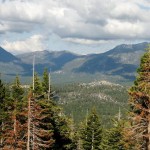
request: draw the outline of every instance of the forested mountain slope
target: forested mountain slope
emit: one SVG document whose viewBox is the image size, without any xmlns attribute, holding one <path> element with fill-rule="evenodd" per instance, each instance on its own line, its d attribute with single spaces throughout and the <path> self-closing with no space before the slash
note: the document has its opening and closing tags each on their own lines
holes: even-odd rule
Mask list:
<svg viewBox="0 0 150 150">
<path fill-rule="evenodd" d="M 75 122 L 77 122 L 81 121 L 85 117 L 88 112 L 88 110 L 92 108 L 92 107 L 96 107 L 97 110 L 99 114 L 100 114 L 104 121 L 111 119 L 115 116 L 117 116 L 120 108 L 122 116 L 123 116 L 126 111 L 127 107 L 128 96 L 127 92 L 127 88 L 122 86 L 118 84 L 111 83 L 107 81 L 93 81 L 95 82 L 87 83 L 75 84 L 71 84 L 63 86 L 60 85 L 56 87 L 57 95 L 57 102 L 64 108 L 65 114 L 66 114 L 74 118 Z"/>
<path fill-rule="evenodd" d="M 135 77 L 135 73 L 138 66 L 140 62 L 140 59 L 148 45 L 148 43 L 144 42 L 145 43 L 134 44 L 129 45 L 123 44 L 118 46 L 111 50 L 107 52 L 106 53 L 93 55 L 90 59 L 85 62 L 78 68 L 74 69 L 75 72 L 80 72 L 93 73 L 91 74 L 98 72 L 105 74 L 114 75 L 119 75 L 125 78 L 133 79 Z"/>
</svg>

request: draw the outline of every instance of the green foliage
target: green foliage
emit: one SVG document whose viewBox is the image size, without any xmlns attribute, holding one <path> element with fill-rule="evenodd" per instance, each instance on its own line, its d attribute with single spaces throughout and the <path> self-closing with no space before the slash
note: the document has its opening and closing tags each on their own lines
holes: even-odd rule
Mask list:
<svg viewBox="0 0 150 150">
<path fill-rule="evenodd" d="M 52 122 L 54 132 L 53 133 L 53 137 L 55 141 L 54 146 L 53 144 L 53 149 L 56 150 L 72 150 L 72 140 L 70 136 L 71 132 L 71 130 L 69 126 L 69 120 L 65 117 L 61 111 L 62 110 L 58 107 L 52 102 L 51 104 L 51 108 L 50 110 L 52 115 L 50 119 L 49 117 L 51 124 Z"/>
<path fill-rule="evenodd" d="M 5 97 L 5 87 L 0 78 L 0 96 L 1 104 L 4 99 Z"/>
<path fill-rule="evenodd" d="M 102 150 L 126 150 L 124 144 L 124 121 L 115 121 L 114 119 L 114 123 L 112 128 L 106 130 L 103 135 L 103 138 L 101 146 L 100 146 Z"/>
<path fill-rule="evenodd" d="M 14 99 L 18 99 L 19 100 L 23 98 L 24 91 L 22 87 L 21 88 L 20 80 L 18 76 L 16 76 L 15 80 L 12 86 L 12 96 Z"/>
<path fill-rule="evenodd" d="M 34 78 L 34 91 L 35 95 L 41 95 L 42 91 L 42 86 L 39 78 L 37 73 L 35 73 Z"/>
<path fill-rule="evenodd" d="M 0 78 L 0 124 L 2 122 L 4 115 L 3 117 L 4 113 L 5 99 L 6 93 L 6 89 L 4 85 L 1 80 Z"/>
<path fill-rule="evenodd" d="M 100 150 L 100 145 L 102 138 L 102 126 L 98 115 L 97 114 L 96 110 L 94 108 L 89 115 L 88 115 L 86 120 L 84 124 L 82 125 L 80 133 L 80 136 L 82 140 L 82 145 L 84 150 L 92 150 L 90 149 L 96 150 Z"/>
<path fill-rule="evenodd" d="M 24 111 L 23 107 L 25 103 L 25 99 L 23 99 L 24 95 L 24 90 L 21 85 L 20 80 L 20 79 L 17 75 L 16 77 L 13 84 L 12 83 L 11 90 L 11 97 L 12 101 L 11 99 L 12 106 L 14 110 L 14 116 L 15 114 L 18 119 L 19 119 L 17 115 L 19 115 L 21 117 L 19 114 L 22 113 L 23 109 Z"/>
<path fill-rule="evenodd" d="M 44 70 L 43 77 L 42 85 L 43 91 L 47 93 L 49 88 L 49 76 L 48 69 L 45 68 Z"/>
</svg>

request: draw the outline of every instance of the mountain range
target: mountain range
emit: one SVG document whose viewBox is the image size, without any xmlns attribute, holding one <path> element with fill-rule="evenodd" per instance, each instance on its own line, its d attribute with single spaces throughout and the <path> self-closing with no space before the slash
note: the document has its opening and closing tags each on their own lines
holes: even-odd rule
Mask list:
<svg viewBox="0 0 150 150">
<path fill-rule="evenodd" d="M 10 75 L 14 75 L 19 74 L 23 76 L 30 76 L 32 73 L 32 68 L 33 56 L 35 56 L 35 67 L 36 71 L 40 74 L 42 74 L 44 68 L 50 68 L 51 72 L 56 73 L 75 74 L 77 75 L 83 73 L 89 75 L 91 75 L 99 73 L 104 75 L 115 76 L 120 76 L 125 79 L 133 80 L 135 77 L 136 70 L 140 62 L 140 59 L 144 52 L 147 47 L 148 43 L 146 42 L 142 42 L 144 43 L 132 44 L 124 44 L 117 46 L 114 48 L 104 53 L 97 54 L 81 55 L 75 54 L 68 51 L 48 51 L 48 50 L 26 53 L 18 55 L 13 55 L 1 47 L 0 48 L 0 73 Z"/>
</svg>

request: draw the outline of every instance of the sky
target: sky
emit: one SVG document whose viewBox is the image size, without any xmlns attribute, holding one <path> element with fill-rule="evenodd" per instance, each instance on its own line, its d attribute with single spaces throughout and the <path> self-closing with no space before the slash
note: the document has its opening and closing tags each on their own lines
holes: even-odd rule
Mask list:
<svg viewBox="0 0 150 150">
<path fill-rule="evenodd" d="M 68 50 L 72 52 L 80 54 L 97 53 L 101 53 L 106 51 L 120 44 L 131 44 L 138 43 L 146 41 L 150 41 L 150 18 L 150 0 L 0 0 L 0 46 L 10 52 L 14 54 L 18 54 L 28 52 L 46 50 L 55 51 Z"/>
</svg>

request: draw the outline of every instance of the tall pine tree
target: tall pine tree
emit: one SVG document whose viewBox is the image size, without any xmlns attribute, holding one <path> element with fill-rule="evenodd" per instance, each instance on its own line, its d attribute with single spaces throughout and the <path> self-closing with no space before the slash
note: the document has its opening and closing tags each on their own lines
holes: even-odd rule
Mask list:
<svg viewBox="0 0 150 150">
<path fill-rule="evenodd" d="M 42 83 L 42 87 L 44 92 L 47 93 L 49 89 L 49 76 L 48 69 L 45 68 L 44 70 Z"/>
<path fill-rule="evenodd" d="M 82 127 L 80 133 L 82 141 L 83 147 L 84 150 L 100 150 L 100 146 L 102 138 L 102 126 L 98 115 L 97 114 L 95 109 L 93 108 L 90 114 L 89 114 L 85 123 Z"/>
<path fill-rule="evenodd" d="M 53 135 L 52 135 L 54 142 L 52 147 L 50 147 L 54 150 L 73 150 L 74 146 L 75 147 L 73 143 L 72 145 L 71 130 L 69 124 L 69 119 L 64 116 L 61 109 L 56 105 L 51 96 L 51 89 L 50 76 L 47 69 L 45 69 L 43 75 L 42 86 L 42 90 L 45 94 L 46 93 L 44 102 L 42 99 L 41 104 L 43 103 L 44 104 L 44 108 L 47 108 L 47 114 L 50 114 L 46 117 L 48 117 L 45 121 L 45 123 L 51 123 L 53 128 Z M 42 107 L 43 109 L 43 104 Z"/>
<path fill-rule="evenodd" d="M 3 135 L 5 138 L 3 146 L 4 149 L 10 148 L 15 149 L 19 148 L 23 148 L 24 143 L 25 144 L 22 140 L 24 135 L 22 134 L 23 128 L 22 128 L 23 126 L 21 120 L 22 119 L 20 113 L 22 113 L 21 107 L 22 103 L 23 93 L 24 93 L 23 89 L 22 89 L 20 84 L 19 77 L 16 77 L 16 78 L 12 86 L 11 87 L 11 97 L 9 97 L 9 99 L 10 103 L 9 104 L 7 99 L 7 103 L 8 108 L 9 109 L 5 110 L 8 114 L 9 115 L 7 120 L 5 122 L 5 131 Z"/>
<path fill-rule="evenodd" d="M 130 101 L 131 111 L 130 115 L 131 117 L 131 128 L 130 132 L 132 133 L 131 139 L 132 141 L 134 140 L 136 144 L 136 146 L 132 149 L 150 150 L 150 47 L 149 47 L 146 52 L 143 56 L 141 60 L 140 66 L 138 70 L 138 74 L 137 78 L 134 83 L 129 92 L 130 96 L 129 103 Z"/>
<path fill-rule="evenodd" d="M 44 96 L 43 91 L 43 87 L 37 74 L 35 72 L 34 79 L 34 87 L 31 88 L 34 90 L 30 91 L 30 93 L 28 99 L 28 121 L 27 130 L 28 128 L 27 137 L 27 148 L 28 150 L 31 149 L 35 150 L 36 149 L 50 149 L 52 146 L 54 142 L 53 137 L 53 127 L 50 121 L 51 115 L 49 112 L 49 108 L 47 106 L 47 101 Z"/>
</svg>

